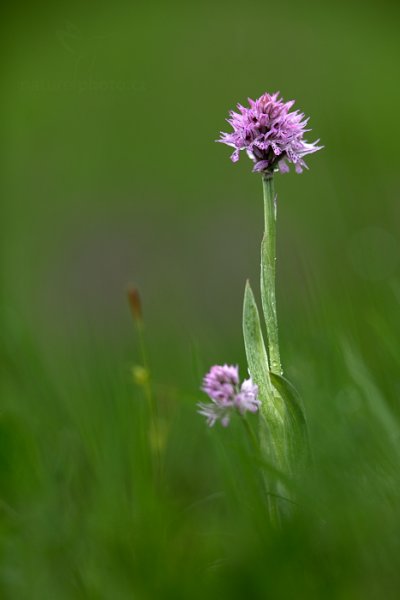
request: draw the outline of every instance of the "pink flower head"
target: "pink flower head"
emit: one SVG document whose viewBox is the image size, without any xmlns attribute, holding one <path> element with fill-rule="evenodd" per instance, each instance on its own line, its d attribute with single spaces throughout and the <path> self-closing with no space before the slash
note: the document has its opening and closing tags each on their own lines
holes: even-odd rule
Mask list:
<svg viewBox="0 0 400 600">
<path fill-rule="evenodd" d="M 207 404 L 203 403 L 198 404 L 198 411 L 201 415 L 205 416 L 208 424 L 211 428 L 219 419 L 224 427 L 228 426 L 231 418 L 232 411 L 237 411 L 243 415 L 247 411 L 256 412 L 260 406 L 260 402 L 257 398 L 258 388 L 253 383 L 251 379 L 245 380 L 240 387 L 239 382 L 239 374 L 237 366 L 222 365 L 224 366 L 214 365 L 205 376 L 203 382 L 202 390 L 208 395 L 212 402 Z"/>
<path fill-rule="evenodd" d="M 297 111 L 289 112 L 295 101 L 284 102 L 279 97 L 279 91 L 272 95 L 266 93 L 256 100 L 249 99 L 249 109 L 239 104 L 237 106 L 240 112 L 230 111 L 230 118 L 226 119 L 233 129 L 232 133 L 222 133 L 218 141 L 234 148 L 235 149 L 230 159 L 234 162 L 239 161 L 239 154 L 241 150 L 245 150 L 250 159 L 254 162 L 253 172 L 271 173 L 278 168 L 283 173 L 290 171 L 286 161 L 294 164 L 296 172 L 301 173 L 304 167 L 308 168 L 302 157 L 320 150 L 323 146 L 318 146 L 318 140 L 310 144 L 303 139 L 305 132 L 310 131 L 306 126 L 308 122 L 304 114 Z"/>
<path fill-rule="evenodd" d="M 240 413 L 243 414 L 247 411 L 253 412 L 257 412 L 261 404 L 259 400 L 257 399 L 258 389 L 257 385 L 253 384 L 252 379 L 248 379 L 243 381 L 240 391 L 236 397 L 236 405 Z"/>
</svg>

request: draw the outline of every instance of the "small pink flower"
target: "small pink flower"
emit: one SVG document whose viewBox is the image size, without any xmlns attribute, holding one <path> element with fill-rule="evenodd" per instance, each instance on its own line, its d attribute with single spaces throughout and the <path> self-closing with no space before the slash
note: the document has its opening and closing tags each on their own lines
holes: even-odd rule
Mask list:
<svg viewBox="0 0 400 600">
<path fill-rule="evenodd" d="M 211 427 L 219 420 L 224 427 L 228 427 L 233 410 L 237 411 L 243 416 L 247 411 L 256 412 L 259 408 L 260 402 L 257 398 L 258 389 L 251 379 L 245 380 L 240 387 L 239 382 L 239 374 L 237 366 L 230 366 L 226 364 L 222 366 L 216 365 L 211 368 L 204 378 L 202 389 L 211 399 L 212 403 L 198 403 L 198 413 L 206 417 L 207 424 Z"/>
<path fill-rule="evenodd" d="M 261 404 L 257 397 L 258 391 L 257 385 L 253 384 L 252 379 L 248 379 L 243 381 L 240 391 L 236 397 L 236 405 L 240 413 L 243 414 L 247 411 L 253 412 L 257 412 Z"/>
</svg>

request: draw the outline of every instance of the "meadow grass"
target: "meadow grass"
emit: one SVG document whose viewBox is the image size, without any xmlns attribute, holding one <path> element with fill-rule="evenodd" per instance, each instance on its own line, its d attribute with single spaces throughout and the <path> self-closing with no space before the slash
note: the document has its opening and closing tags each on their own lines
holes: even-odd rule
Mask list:
<svg viewBox="0 0 400 600">
<path fill-rule="evenodd" d="M 265 491 L 260 479 L 260 466 L 237 418 L 230 428 L 207 428 L 194 409 L 202 394 L 184 380 L 171 389 L 152 379 L 164 441 L 158 466 L 149 439 L 149 415 L 143 390 L 134 383 L 130 367 L 141 359 L 138 344 L 132 344 L 132 356 L 124 362 L 93 341 L 87 343 L 86 350 L 55 371 L 22 326 L 12 328 L 4 324 L 1 352 L 2 376 L 0 430 L 1 491 L 0 594 L 3 599 L 191 598 L 396 598 L 399 590 L 400 465 L 399 422 L 392 396 L 398 384 L 388 377 L 395 365 L 396 331 L 385 332 L 385 346 L 376 347 L 372 355 L 386 370 L 372 369 L 353 341 L 327 326 L 323 335 L 316 334 L 307 347 L 301 335 L 291 358 L 292 378 L 299 384 L 305 403 L 314 462 L 297 486 L 298 505 L 280 529 L 271 528 L 266 511 Z"/>
</svg>

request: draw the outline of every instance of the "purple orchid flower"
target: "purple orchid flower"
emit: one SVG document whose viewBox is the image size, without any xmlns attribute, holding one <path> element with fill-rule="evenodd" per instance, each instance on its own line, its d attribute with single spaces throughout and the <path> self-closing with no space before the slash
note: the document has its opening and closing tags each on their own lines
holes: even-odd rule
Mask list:
<svg viewBox="0 0 400 600">
<path fill-rule="evenodd" d="M 250 159 L 254 162 L 253 172 L 271 173 L 277 169 L 282 173 L 289 172 L 288 162 L 294 164 L 297 173 L 301 173 L 304 168 L 308 168 L 303 157 L 319 150 L 323 147 L 317 145 L 319 140 L 309 144 L 303 138 L 305 133 L 310 130 L 306 128 L 308 121 L 304 114 L 297 111 L 289 112 L 295 101 L 284 102 L 279 97 L 279 91 L 271 95 L 266 93 L 256 100 L 248 99 L 249 109 L 239 104 L 237 105 L 239 112 L 230 111 L 230 118 L 226 121 L 234 128 L 232 133 L 221 133 L 221 137 L 217 141 L 225 144 L 235 149 L 231 157 L 232 162 L 238 162 L 240 150 L 245 150 Z"/>
</svg>

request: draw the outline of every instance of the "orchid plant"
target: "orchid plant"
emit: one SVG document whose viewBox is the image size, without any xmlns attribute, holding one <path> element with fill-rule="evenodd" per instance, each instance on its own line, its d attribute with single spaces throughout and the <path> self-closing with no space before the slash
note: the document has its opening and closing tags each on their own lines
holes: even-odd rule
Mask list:
<svg viewBox="0 0 400 600">
<path fill-rule="evenodd" d="M 212 402 L 199 404 L 199 413 L 206 417 L 208 425 L 213 426 L 218 420 L 225 427 L 229 424 L 232 412 L 236 412 L 243 416 L 247 412 L 260 412 L 260 423 L 257 441 L 262 459 L 280 476 L 272 481 L 268 475 L 264 476 L 268 489 L 268 503 L 271 519 L 278 523 L 285 511 L 282 501 L 283 496 L 287 497 L 291 495 L 286 482 L 298 477 L 308 456 L 308 442 L 305 419 L 298 394 L 283 374 L 279 346 L 275 288 L 277 199 L 274 187 L 274 176 L 276 172 L 285 173 L 289 171 L 289 164 L 293 164 L 297 173 L 301 173 L 307 167 L 304 157 L 321 149 L 317 142 L 309 143 L 304 138 L 308 121 L 304 114 L 296 110 L 290 111 L 295 101 L 283 102 L 278 92 L 271 95 L 266 93 L 256 100 L 248 99 L 249 107 L 237 104 L 238 112 L 231 111 L 228 121 L 234 131 L 227 133 L 222 132 L 218 141 L 234 148 L 231 160 L 237 162 L 243 149 L 254 164 L 253 171 L 262 175 L 264 210 L 264 234 L 261 246 L 261 299 L 266 335 L 264 335 L 256 300 L 249 282 L 246 283 L 243 312 L 243 329 L 245 348 L 250 378 L 240 386 L 237 366 L 213 366 L 204 379 L 202 388 Z"/>
</svg>

